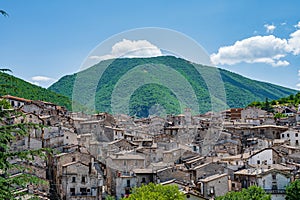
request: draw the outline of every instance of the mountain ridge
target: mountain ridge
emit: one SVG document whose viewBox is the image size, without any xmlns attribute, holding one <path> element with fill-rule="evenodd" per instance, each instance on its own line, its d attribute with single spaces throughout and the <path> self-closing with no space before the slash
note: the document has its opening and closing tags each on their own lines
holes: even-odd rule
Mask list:
<svg viewBox="0 0 300 200">
<path fill-rule="evenodd" d="M 9 74 L 0 72 L 0 96 L 6 95 L 10 95 L 19 97 L 32 100 L 40 100 L 49 102 L 54 103 L 58 105 L 66 107 L 69 110 L 71 110 L 72 104 L 69 98 L 61 94 L 58 94 L 45 88 L 32 84 L 22 79 Z"/>
<path fill-rule="evenodd" d="M 86 82 L 82 82 L 81 86 L 85 100 L 79 103 L 87 104 L 90 102 L 90 98 L 95 98 L 95 102 L 96 110 L 106 112 L 112 112 L 112 96 L 115 87 L 123 77 L 133 70 L 135 70 L 133 74 L 137 77 L 142 76 L 144 72 L 150 69 L 152 65 L 164 65 L 181 74 L 192 87 L 196 95 L 199 106 L 199 112 L 202 113 L 209 111 L 211 107 L 211 102 L 210 95 L 207 84 L 202 76 L 206 77 L 213 82 L 217 79 L 211 75 L 216 68 L 193 63 L 189 61 L 171 56 L 160 56 L 151 58 L 123 58 L 112 60 L 104 60 L 80 72 L 64 76 L 55 83 L 51 85 L 48 89 L 57 93 L 72 98 L 75 79 L 86 77 L 90 80 L 95 81 L 97 84 L 95 91 L 89 91 L 91 85 Z M 264 101 L 266 97 L 271 100 L 298 93 L 296 90 L 261 81 L 254 80 L 218 67 L 218 71 L 224 84 L 226 96 L 226 102 L 229 107 L 244 107 L 254 101 Z M 169 88 L 162 85 L 152 83 L 146 84 L 136 89 L 130 97 L 129 113 L 126 114 L 135 115 L 141 117 L 145 117 L 149 115 L 149 111 L 153 106 L 158 105 L 163 106 L 167 114 L 177 114 L 182 111 L 176 107 L 180 104 L 175 99 L 176 95 Z M 135 85 L 134 81 L 128 79 L 128 85 Z M 146 66 L 139 71 L 134 69 L 138 66 Z M 201 69 L 202 77 L 198 74 L 197 69 Z M 95 92 L 95 97 L 88 93 Z M 102 74 L 101 79 L 96 74 Z M 175 84 L 182 84 L 172 80 Z M 161 99 L 167 97 L 169 101 Z M 121 112 L 127 112 L 121 108 Z M 105 71 L 101 71 L 105 66 Z M 151 95 L 146 94 L 151 93 Z"/>
</svg>

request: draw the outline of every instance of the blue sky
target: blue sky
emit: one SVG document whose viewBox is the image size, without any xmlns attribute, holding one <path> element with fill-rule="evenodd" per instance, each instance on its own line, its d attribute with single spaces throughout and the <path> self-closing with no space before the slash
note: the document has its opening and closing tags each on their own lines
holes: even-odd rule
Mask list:
<svg viewBox="0 0 300 200">
<path fill-rule="evenodd" d="M 197 41 L 210 55 L 214 63 L 218 66 L 251 78 L 281 85 L 295 89 L 299 83 L 300 57 L 300 16 L 299 12 L 300 1 L 260 1 L 256 0 L 242 1 L 235 0 L 189 1 L 132 1 L 60 0 L 43 1 L 35 0 L 0 0 L 0 8 L 8 12 L 10 17 L 0 17 L 1 34 L 0 41 L 0 67 L 13 69 L 13 75 L 46 87 L 52 82 L 67 74 L 71 74 L 78 71 L 83 61 L 96 46 L 111 36 L 130 29 L 146 27 L 158 27 L 172 29 L 183 33 Z"/>
</svg>

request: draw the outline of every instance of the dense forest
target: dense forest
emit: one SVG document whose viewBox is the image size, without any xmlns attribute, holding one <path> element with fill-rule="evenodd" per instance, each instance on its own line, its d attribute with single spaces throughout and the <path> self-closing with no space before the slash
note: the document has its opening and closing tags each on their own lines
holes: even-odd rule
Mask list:
<svg viewBox="0 0 300 200">
<path fill-rule="evenodd" d="M 150 109 L 158 105 L 164 108 L 165 112 L 169 114 L 177 114 L 183 111 L 177 108 L 179 104 L 177 94 L 164 84 L 154 84 L 157 76 L 152 77 L 153 82 L 147 82 L 143 85 L 138 83 L 139 77 L 143 77 L 145 73 L 155 72 L 155 67 L 161 69 L 161 74 L 166 76 L 173 70 L 180 74 L 183 79 L 188 82 L 196 96 L 196 99 L 199 106 L 199 112 L 204 113 L 211 110 L 211 98 L 216 98 L 210 94 L 206 81 L 208 76 L 210 82 L 217 82 L 218 81 L 214 75 L 216 69 L 211 67 L 195 64 L 183 59 L 170 56 L 161 56 L 163 57 L 145 58 L 123 58 L 119 59 L 102 61 L 92 67 L 75 74 L 65 76 L 48 88 L 50 90 L 60 94 L 65 95 L 71 98 L 73 94 L 73 87 L 77 80 L 81 83 L 75 87 L 80 87 L 80 98 L 79 102 L 84 105 L 93 106 L 88 103 L 95 101 L 94 105 L 97 111 L 112 112 L 112 96 L 116 88 L 122 83 L 124 90 L 132 92 L 130 99 L 123 98 L 129 101 L 129 114 L 141 117 L 147 117 Z M 263 101 L 267 98 L 271 101 L 282 97 L 297 93 L 297 91 L 272 84 L 249 79 L 237 74 L 219 68 L 219 73 L 224 85 L 226 96 L 226 102 L 219 101 L 219 104 L 225 104 L 229 107 L 244 107 L 254 101 L 258 102 Z M 175 87 L 179 88 L 183 83 L 177 76 L 170 80 Z M 168 72 L 161 66 L 167 66 L 169 70 Z M 120 105 L 121 111 L 125 113 L 128 111 L 122 109 L 121 103 Z M 195 66 L 202 72 L 200 76 Z M 191 96 L 188 90 L 186 96 Z M 119 99 L 113 102 L 114 103 L 122 100 Z M 92 85 L 96 83 L 96 87 Z"/>
<path fill-rule="evenodd" d="M 0 96 L 7 95 L 7 94 L 24 98 L 32 100 L 40 100 L 54 103 L 61 106 L 65 106 L 68 110 L 71 110 L 72 104 L 69 98 L 61 94 L 58 94 L 54 92 L 38 86 L 32 84 L 8 74 L 0 72 Z"/>
<path fill-rule="evenodd" d="M 255 101 L 250 103 L 249 106 L 253 106 L 258 107 L 264 109 L 266 109 L 268 107 L 272 107 L 278 105 L 283 106 L 294 107 L 298 107 L 298 106 L 300 103 L 300 92 L 298 92 L 298 93 L 294 95 L 294 94 L 289 95 L 285 97 L 280 98 L 276 100 L 271 100 L 270 102 L 267 98 L 265 101 Z"/>
</svg>

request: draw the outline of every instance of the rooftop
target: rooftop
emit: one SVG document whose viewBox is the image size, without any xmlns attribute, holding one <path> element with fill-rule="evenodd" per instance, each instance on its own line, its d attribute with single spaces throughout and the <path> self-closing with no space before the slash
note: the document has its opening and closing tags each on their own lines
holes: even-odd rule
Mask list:
<svg viewBox="0 0 300 200">
<path fill-rule="evenodd" d="M 116 155 L 110 155 L 109 157 L 114 160 L 144 160 L 145 158 L 143 156 L 135 154 L 125 154 L 121 155 L 120 154 Z"/>
<path fill-rule="evenodd" d="M 207 177 L 203 179 L 198 180 L 201 182 L 208 182 L 212 181 L 216 179 L 222 178 L 226 176 L 227 176 L 229 175 L 225 173 L 223 174 L 217 174 Z"/>
</svg>

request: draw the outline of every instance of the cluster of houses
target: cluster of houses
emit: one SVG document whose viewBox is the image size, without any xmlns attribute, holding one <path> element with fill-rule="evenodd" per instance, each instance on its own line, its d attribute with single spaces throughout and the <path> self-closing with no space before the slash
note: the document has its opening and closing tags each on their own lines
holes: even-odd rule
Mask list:
<svg viewBox="0 0 300 200">
<path fill-rule="evenodd" d="M 260 186 L 275 199 L 284 199 L 286 186 L 299 177 L 300 157 L 300 110 L 286 107 L 277 107 L 278 111 L 286 114 L 286 118 L 274 119 L 273 114 L 253 107 L 245 108 L 234 108 L 218 113 L 210 113 L 192 116 L 191 111 L 187 108 L 184 113 L 179 115 L 170 115 L 165 118 L 155 116 L 147 118 L 139 119 L 125 115 L 111 115 L 107 113 L 101 113 L 90 115 L 82 113 L 72 113 L 60 106 L 47 102 L 29 100 L 8 95 L 1 98 L 7 99 L 14 108 L 22 111 L 24 115 L 15 119 L 14 123 L 31 122 L 45 125 L 45 128 L 32 130 L 28 136 L 19 138 L 11 144 L 11 148 L 17 151 L 28 149 L 51 148 L 53 152 L 46 161 L 38 158 L 29 163 L 22 163 L 29 166 L 36 175 L 45 180 L 48 184 L 33 187 L 29 185 L 25 189 L 37 195 L 42 199 L 81 200 L 100 200 L 109 195 L 119 199 L 128 196 L 133 188 L 152 182 L 164 185 L 177 185 L 185 195 L 187 199 L 213 199 L 230 191 L 238 191 L 253 185 Z"/>
</svg>

